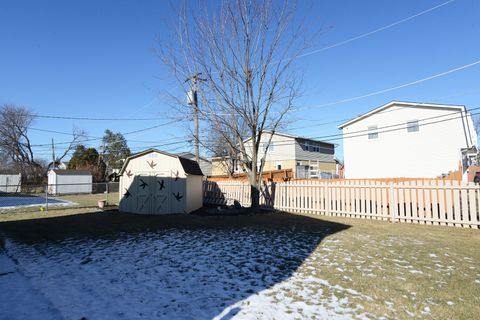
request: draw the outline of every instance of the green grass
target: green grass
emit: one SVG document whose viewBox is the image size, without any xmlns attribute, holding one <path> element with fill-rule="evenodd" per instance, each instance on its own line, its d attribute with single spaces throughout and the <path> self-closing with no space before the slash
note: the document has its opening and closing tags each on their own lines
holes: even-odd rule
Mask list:
<svg viewBox="0 0 480 320">
<path fill-rule="evenodd" d="M 251 227 L 264 229 L 293 228 L 299 232 L 315 230 L 329 230 L 328 235 L 303 262 L 296 272 L 306 276 L 310 276 L 327 281 L 332 288 L 321 286 L 324 296 L 334 296 L 338 299 L 347 298 L 352 307 L 359 305 L 371 316 L 398 319 L 417 317 L 436 319 L 476 319 L 480 313 L 480 230 L 398 223 L 394 224 L 379 221 L 281 213 L 223 217 L 213 216 L 145 216 L 125 214 L 115 212 L 87 212 L 78 209 L 47 212 L 37 215 L 26 213 L 22 216 L 0 214 L 0 230 L 6 237 L 27 243 L 36 243 L 44 241 L 54 241 L 74 237 L 114 237 L 118 234 L 133 233 L 172 228 L 208 229 Z M 302 297 L 291 291 L 292 298 L 301 301 Z M 321 290 L 315 287 L 310 290 Z"/>
</svg>

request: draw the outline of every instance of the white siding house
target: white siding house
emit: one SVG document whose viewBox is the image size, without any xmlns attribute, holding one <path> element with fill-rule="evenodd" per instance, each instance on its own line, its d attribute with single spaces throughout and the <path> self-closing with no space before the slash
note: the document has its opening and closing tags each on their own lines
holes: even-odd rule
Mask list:
<svg viewBox="0 0 480 320">
<path fill-rule="evenodd" d="M 127 158 L 120 172 L 119 195 L 119 211 L 124 212 L 146 214 L 189 213 L 202 207 L 203 203 L 203 174 L 197 162 L 155 149 L 150 149 Z"/>
<path fill-rule="evenodd" d="M 462 158 L 461 153 L 463 148 L 470 148 L 477 145 L 476 134 L 471 116 L 464 106 L 393 101 L 345 123 L 338 127 L 343 130 L 344 161 L 345 165 L 345 178 L 379 178 L 402 177 L 437 177 L 452 171 L 458 170 Z"/>
<path fill-rule="evenodd" d="M 92 176 L 89 171 L 75 170 L 63 170 L 55 169 L 48 172 L 48 193 L 53 195 L 76 194 L 92 193 Z"/>
</svg>

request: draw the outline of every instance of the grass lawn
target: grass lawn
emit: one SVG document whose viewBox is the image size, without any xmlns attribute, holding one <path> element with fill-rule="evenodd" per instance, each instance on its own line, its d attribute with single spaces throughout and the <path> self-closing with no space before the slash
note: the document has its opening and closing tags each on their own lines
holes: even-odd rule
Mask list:
<svg viewBox="0 0 480 320">
<path fill-rule="evenodd" d="M 41 216 L 24 214 L 19 221 L 14 215 L 0 215 L 0 232 L 4 237 L 4 247 L 8 255 L 17 262 L 18 269 L 64 318 L 166 318 L 228 319 L 261 318 L 313 319 L 324 318 L 386 318 L 393 319 L 412 318 L 476 319 L 480 313 L 480 230 L 418 225 L 285 213 L 222 217 L 214 216 L 142 216 L 108 212 L 90 212 L 70 210 L 44 212 Z"/>
<path fill-rule="evenodd" d="M 59 205 L 51 204 L 48 209 L 49 211 L 54 210 L 63 210 L 73 208 L 92 208 L 97 207 L 98 201 L 107 199 L 107 195 L 104 193 L 98 193 L 94 194 L 80 194 L 49 197 L 51 199 L 70 202 L 66 205 Z M 0 206 L 0 220 L 2 215 L 10 215 L 20 213 L 20 214 L 37 212 L 40 213 L 42 208 L 45 209 L 45 205 L 43 202 L 41 205 L 25 206 L 19 206 L 15 208 L 2 209 Z M 118 205 L 118 192 L 112 192 L 108 194 L 108 201 L 109 205 Z M 18 197 L 25 196 L 41 197 L 45 201 L 44 194 L 27 194 L 25 195 L 18 195 Z M 0 195 L 0 205 L 2 201 L 2 197 Z"/>
</svg>

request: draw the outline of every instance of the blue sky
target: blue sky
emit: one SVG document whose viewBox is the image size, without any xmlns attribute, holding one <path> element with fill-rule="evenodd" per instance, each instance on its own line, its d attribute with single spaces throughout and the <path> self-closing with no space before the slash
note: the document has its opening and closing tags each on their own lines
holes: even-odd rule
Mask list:
<svg viewBox="0 0 480 320">
<path fill-rule="evenodd" d="M 153 51 L 157 38 L 169 35 L 164 20 L 174 18 L 176 13 L 166 1 L 0 1 L 0 104 L 9 103 L 26 106 L 38 114 L 80 117 L 159 118 L 151 121 L 79 121 L 37 118 L 33 128 L 70 132 L 74 126 L 86 130 L 90 136 L 100 137 L 106 128 L 121 132 L 128 132 L 154 126 L 170 120 L 161 118 L 170 113 L 170 105 L 162 98 L 165 91 L 176 92 L 177 87 Z M 304 73 L 303 95 L 296 105 L 314 108 L 297 112 L 290 133 L 311 137 L 319 137 L 340 133 L 335 124 L 323 125 L 318 124 L 351 118 L 393 100 L 462 104 L 470 108 L 480 107 L 480 65 L 415 85 L 366 98 L 325 107 L 314 107 L 404 84 L 480 60 L 480 2 L 476 0 L 456 0 L 430 12 L 382 31 L 352 42 L 299 59 L 296 66 Z M 307 52 L 331 45 L 371 31 L 446 2 L 441 0 L 380 1 L 331 0 L 325 1 L 300 2 L 299 15 L 308 14 L 307 24 L 313 29 L 322 28 L 322 33 Z M 159 148 L 172 152 L 192 150 L 192 145 L 187 141 L 185 127 L 189 124 L 175 123 L 171 125 L 128 135 L 129 145 L 134 152 L 153 145 L 173 143 Z M 31 131 L 32 143 L 36 145 L 49 144 L 52 138 L 58 143 L 69 141 L 68 135 Z M 51 153 L 48 146 L 39 146 L 34 148 L 37 157 L 49 157 Z M 342 157 L 341 140 L 334 140 L 338 143 L 337 156 Z M 98 148 L 100 141 L 92 141 L 87 144 Z"/>
</svg>

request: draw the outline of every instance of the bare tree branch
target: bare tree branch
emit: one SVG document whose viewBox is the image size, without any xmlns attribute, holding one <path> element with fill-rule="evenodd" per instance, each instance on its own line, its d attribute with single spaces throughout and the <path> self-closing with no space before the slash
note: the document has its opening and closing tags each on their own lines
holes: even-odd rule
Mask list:
<svg viewBox="0 0 480 320">
<path fill-rule="evenodd" d="M 200 73 L 207 81 L 201 84 L 199 93 L 201 100 L 199 112 L 203 121 L 211 130 L 209 142 L 202 144 L 213 150 L 212 137 L 216 135 L 218 140 L 213 142 L 224 144 L 225 156 L 234 158 L 247 172 L 252 189 L 252 206 L 258 206 L 261 183 L 261 174 L 264 168 L 267 151 L 272 137 L 267 138 L 265 151 L 260 153 L 260 144 L 266 142 L 261 138 L 265 131 L 274 132 L 283 125 L 299 92 L 299 82 L 293 65 L 295 58 L 303 52 L 307 45 L 304 39 L 306 32 L 302 25 L 295 26 L 296 3 L 286 0 L 282 1 L 264 0 L 224 0 L 217 7 L 205 4 L 190 14 L 185 5 L 181 10 L 180 20 L 170 40 L 160 44 L 160 57 L 185 90 L 183 80 L 192 74 Z"/>
</svg>

